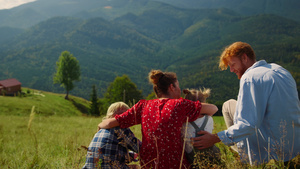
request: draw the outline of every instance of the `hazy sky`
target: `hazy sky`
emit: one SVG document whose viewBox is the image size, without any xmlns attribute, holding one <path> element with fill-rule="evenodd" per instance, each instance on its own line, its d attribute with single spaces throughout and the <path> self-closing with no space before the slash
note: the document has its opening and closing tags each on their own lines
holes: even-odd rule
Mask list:
<svg viewBox="0 0 300 169">
<path fill-rule="evenodd" d="M 0 10 L 3 9 L 8 9 L 24 4 L 30 2 L 37 1 L 35 0 L 0 0 Z"/>
</svg>

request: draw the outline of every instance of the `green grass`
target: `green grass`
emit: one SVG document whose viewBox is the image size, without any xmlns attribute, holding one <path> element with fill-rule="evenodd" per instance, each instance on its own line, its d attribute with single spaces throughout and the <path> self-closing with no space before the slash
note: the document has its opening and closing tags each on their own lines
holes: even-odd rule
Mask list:
<svg viewBox="0 0 300 169">
<path fill-rule="evenodd" d="M 5 116 L 1 115 L 0 126 L 0 168 L 57 168 L 79 168 L 83 163 L 83 158 L 86 154 L 86 151 L 81 148 L 81 145 L 88 145 L 96 131 L 97 124 L 101 121 L 99 118 L 76 117 L 60 117 L 54 116 L 48 117 L 36 115 L 32 121 L 30 131 L 28 128 L 29 117 L 9 116 Z M 35 136 L 36 138 L 36 144 L 35 141 Z M 33 157 L 37 156 L 37 158 Z"/>
<path fill-rule="evenodd" d="M 0 96 L 0 115 L 8 115 L 27 116 L 30 114 L 32 106 L 36 106 L 36 113 L 46 116 L 50 116 L 54 115 L 61 116 L 69 116 L 80 115 L 88 112 L 89 102 L 84 99 L 72 96 L 70 96 L 70 100 L 64 100 L 65 94 L 58 94 L 47 92 L 34 90 L 26 88 L 22 88 L 23 92 L 27 93 L 27 90 L 30 90 L 30 93 L 23 96 L 11 97 L 6 97 Z"/>
<path fill-rule="evenodd" d="M 97 124 L 103 119 L 99 118 L 82 116 L 72 116 L 68 117 L 62 116 L 43 116 L 39 114 L 35 114 L 33 118 L 29 116 L 20 116 L 0 115 L 0 169 L 17 168 L 80 168 L 84 165 L 86 154 L 86 150 L 81 146 L 88 146 L 97 129 Z M 245 168 L 238 159 L 238 155 L 229 148 L 220 142 L 217 146 L 221 149 L 222 154 L 221 159 L 222 165 L 216 166 L 214 168 Z M 141 139 L 140 124 L 131 128 L 137 137 Z M 221 128 L 224 128 L 224 122 L 222 117 L 213 117 L 217 127 L 220 123 Z M 261 168 L 259 167 L 254 167 L 246 166 L 246 168 Z M 273 166 L 279 165 L 276 162 Z M 221 129 L 217 128 L 214 132 Z M 30 128 L 28 125 L 30 121 Z"/>
<path fill-rule="evenodd" d="M 49 116 L 49 117 L 36 114 L 32 120 L 30 130 L 28 128 L 30 117 L 22 116 L 16 116 L 0 115 L 0 169 L 7 168 L 80 168 L 84 165 L 86 154 L 86 150 L 82 146 L 88 147 L 89 144 L 97 130 L 97 125 L 101 122 L 101 118 L 79 116 L 67 117 Z M 133 132 L 140 131 L 140 126 L 133 127 Z"/>
<path fill-rule="evenodd" d="M 101 122 L 102 118 L 79 116 L 64 117 L 58 116 L 44 116 L 40 114 L 36 114 L 32 117 L 30 117 L 30 110 L 27 116 L 22 116 L 0 115 L 0 168 L 76 168 L 80 168 L 84 165 L 86 154 L 86 150 L 81 146 L 88 146 L 97 129 L 97 124 Z M 131 128 L 137 137 L 141 139 L 140 124 Z M 223 122 L 221 117 L 214 117 L 216 121 L 221 121 L 221 125 Z"/>
<path fill-rule="evenodd" d="M 0 97 L 0 169 L 17 168 L 80 168 L 84 165 L 86 154 L 86 149 L 97 130 L 97 125 L 102 121 L 101 117 L 82 116 L 82 112 L 87 111 L 89 102 L 83 99 L 72 96 L 70 101 L 64 100 L 64 95 L 42 92 L 45 97 L 31 94 L 24 97 Z M 252 167 L 248 165 L 244 165 L 240 163 L 238 155 L 222 143 L 216 144 L 221 150 L 221 164 L 213 167 L 216 168 L 271 168 L 280 168 L 281 163 L 273 161 L 264 166 Z M 214 133 L 224 130 L 226 127 L 223 117 L 218 116 L 214 116 Z M 141 140 L 141 125 L 130 127 L 137 137 Z M 33 105 L 35 108 L 35 114 L 31 113 Z M 300 156 L 295 159 L 299 165 Z"/>
<path fill-rule="evenodd" d="M 58 94 L 47 92 L 34 90 L 26 88 L 21 88 L 26 95 L 13 97 L 0 96 L 0 169 L 13 168 L 81 168 L 85 162 L 86 150 L 82 147 L 87 147 L 97 130 L 97 125 L 103 120 L 100 116 L 98 118 L 84 115 L 88 113 L 89 101 L 74 96 L 70 96 L 70 100 L 64 100 L 65 94 Z M 140 126 L 132 127 L 133 132 L 140 133 Z M 35 109 L 35 114 L 31 117 L 31 111 L 34 105 Z M 137 137 L 142 138 L 139 133 Z M 30 93 L 26 93 L 29 89 Z"/>
</svg>

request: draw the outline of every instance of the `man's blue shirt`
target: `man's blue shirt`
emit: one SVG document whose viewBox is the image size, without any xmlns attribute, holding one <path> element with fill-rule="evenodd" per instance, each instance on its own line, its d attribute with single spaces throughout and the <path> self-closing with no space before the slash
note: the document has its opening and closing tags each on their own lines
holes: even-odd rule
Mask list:
<svg viewBox="0 0 300 169">
<path fill-rule="evenodd" d="M 243 161 L 251 162 L 249 164 L 264 163 L 271 159 L 281 160 L 286 161 L 290 160 L 300 153 L 300 104 L 298 96 L 297 87 L 295 81 L 289 72 L 277 64 L 268 64 L 263 60 L 257 62 L 249 68 L 247 70 L 243 75 L 240 81 L 240 87 L 237 101 L 237 105 L 234 118 L 234 125 L 230 127 L 226 130 L 218 133 L 219 137 L 224 144 L 229 145 L 236 143 L 241 151 L 239 153 Z"/>
</svg>

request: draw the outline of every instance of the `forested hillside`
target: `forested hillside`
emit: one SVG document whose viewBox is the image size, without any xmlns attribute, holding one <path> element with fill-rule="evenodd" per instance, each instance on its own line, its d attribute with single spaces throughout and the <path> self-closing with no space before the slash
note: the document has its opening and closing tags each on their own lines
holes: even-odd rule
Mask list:
<svg viewBox="0 0 300 169">
<path fill-rule="evenodd" d="M 136 14 L 138 14 L 155 6 L 153 2 L 161 2 L 182 8 L 193 9 L 219 9 L 224 8 L 229 9 L 246 16 L 261 14 L 273 14 L 298 21 L 300 21 L 300 15 L 299 11 L 300 7 L 300 0 L 225 0 L 190 0 L 186 1 L 180 0 L 50 0 L 36 0 L 36 1 L 8 10 L 0 10 L 0 27 L 6 26 L 20 28 L 27 28 L 52 17 L 61 16 L 68 16 L 86 19 L 96 17 L 101 17 L 108 20 L 112 20 L 117 17 L 124 15 L 129 12 Z"/>
<path fill-rule="evenodd" d="M 112 20 L 108 20 L 101 17 L 94 17 L 90 18 L 61 16 L 51 18 L 31 27 L 25 31 L 15 30 L 19 35 L 14 38 L 15 33 L 6 35 L 12 37 L 0 42 L 0 79 L 13 78 L 19 79 L 23 86 L 54 92 L 64 92 L 63 88 L 53 84 L 53 75 L 55 71 L 56 62 L 62 51 L 66 50 L 73 54 L 79 61 L 81 69 L 81 81 L 75 84 L 76 88 L 70 92 L 74 95 L 89 99 L 92 85 L 95 84 L 99 90 L 99 96 L 102 97 L 108 86 L 117 76 L 128 75 L 138 88 L 143 90 L 143 95 L 147 96 L 151 92 L 152 88 L 147 80 L 148 72 L 152 69 L 160 69 L 166 71 L 175 71 L 178 75 L 181 88 L 191 88 L 208 87 L 212 89 L 211 102 L 222 102 L 227 99 L 236 97 L 238 90 L 238 80 L 234 74 L 227 71 L 221 72 L 218 68 L 218 58 L 224 47 L 235 41 L 242 41 L 250 43 L 256 52 L 258 59 L 265 59 L 269 62 L 277 62 L 289 70 L 297 81 L 299 92 L 300 80 L 300 22 L 273 15 L 261 14 L 262 15 L 245 16 L 228 9 L 184 9 L 157 2 L 148 3 L 147 10 L 134 13 L 127 13 Z"/>
<path fill-rule="evenodd" d="M 191 0 L 187 1 L 177 0 L 155 0 L 173 5 L 184 8 L 201 9 L 212 9 L 225 8 L 233 10 L 241 14 L 247 15 L 268 14 L 273 14 L 281 16 L 295 20 L 300 22 L 300 15 L 299 11 L 300 7 L 300 0 L 237 0 Z"/>
<path fill-rule="evenodd" d="M 101 17 L 110 20 L 114 18 L 125 14 L 131 11 L 138 12 L 144 9 L 143 7 L 150 1 L 148 0 L 50 0 L 37 0 L 34 2 L 30 3 L 8 10 L 0 10 L 0 27 L 5 26 L 21 28 L 27 28 L 47 19 L 54 17 L 61 16 L 67 16 L 81 18 L 85 19 L 97 17 Z"/>
</svg>

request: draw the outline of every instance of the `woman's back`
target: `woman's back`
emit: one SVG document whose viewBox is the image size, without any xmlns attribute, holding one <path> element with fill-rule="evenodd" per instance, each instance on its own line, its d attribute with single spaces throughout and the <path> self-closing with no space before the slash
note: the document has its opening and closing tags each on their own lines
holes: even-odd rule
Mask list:
<svg viewBox="0 0 300 169">
<path fill-rule="evenodd" d="M 121 127 L 129 127 L 136 124 L 142 124 L 142 139 L 143 137 L 142 146 L 140 151 L 141 161 L 142 165 L 149 163 L 146 168 L 152 167 L 154 168 L 156 163 L 159 168 L 178 168 L 180 164 L 182 153 L 183 147 L 183 143 L 181 137 L 181 130 L 183 123 L 187 122 L 187 116 L 190 122 L 196 120 L 199 116 L 201 108 L 201 103 L 188 100 L 184 99 L 156 99 L 152 100 L 142 100 L 127 112 L 115 118 L 119 121 Z M 188 166 L 188 163 L 184 157 L 182 164 Z"/>
<path fill-rule="evenodd" d="M 195 102 L 181 98 L 181 90 L 175 73 L 171 72 L 163 72 L 159 70 L 151 70 L 148 77 L 150 82 L 153 84 L 153 89 L 157 98 L 157 99 L 147 101 L 145 100 L 141 100 L 126 112 L 121 115 L 114 118 L 108 119 L 102 122 L 97 126 L 100 128 L 109 128 L 119 126 L 122 128 L 126 128 L 138 124 L 142 124 L 142 131 L 143 141 L 140 153 L 142 168 L 179 168 L 181 162 L 186 167 L 188 167 L 188 163 L 183 153 L 183 142 L 181 138 L 181 129 L 184 122 L 196 120 L 199 117 L 200 113 L 211 115 L 217 111 L 217 106 L 206 104 L 202 105 L 199 101 Z M 181 157 L 184 157 L 182 162 Z"/>
</svg>

